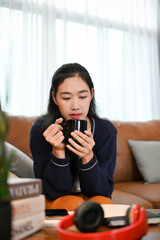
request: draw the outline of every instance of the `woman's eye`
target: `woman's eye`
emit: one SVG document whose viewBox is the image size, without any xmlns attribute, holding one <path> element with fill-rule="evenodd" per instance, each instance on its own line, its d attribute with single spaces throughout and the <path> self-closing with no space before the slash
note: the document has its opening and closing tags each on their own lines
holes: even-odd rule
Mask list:
<svg viewBox="0 0 160 240">
<path fill-rule="evenodd" d="M 80 96 L 80 99 L 84 99 L 88 96 Z"/>
<path fill-rule="evenodd" d="M 63 100 L 69 100 L 71 98 L 63 98 Z"/>
</svg>

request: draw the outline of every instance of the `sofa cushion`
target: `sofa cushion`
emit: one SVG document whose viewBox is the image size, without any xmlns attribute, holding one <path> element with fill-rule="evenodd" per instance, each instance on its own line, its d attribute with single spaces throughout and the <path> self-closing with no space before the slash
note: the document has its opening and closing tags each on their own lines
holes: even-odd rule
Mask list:
<svg viewBox="0 0 160 240">
<path fill-rule="evenodd" d="M 141 173 L 146 183 L 153 183 L 160 182 L 160 141 L 142 141 L 128 140 L 129 145 L 134 156 L 139 170 Z"/>
<path fill-rule="evenodd" d="M 12 145 L 7 142 L 5 142 L 5 146 L 6 156 L 9 156 L 12 152 L 14 155 L 14 157 L 11 164 L 10 171 L 14 174 L 19 177 L 26 178 L 34 178 L 33 164 L 33 160 L 28 157 L 28 156 Z"/>
<path fill-rule="evenodd" d="M 113 121 L 113 122 L 116 127 L 118 131 L 117 140 L 117 154 L 116 165 L 114 175 L 114 181 L 117 182 L 138 181 L 144 180 L 143 179 L 143 178 L 139 171 L 136 163 L 132 153 L 131 152 L 128 142 L 129 139 L 145 141 L 160 141 L 160 120 L 151 120 L 153 121 L 141 122 L 133 122 Z"/>
<path fill-rule="evenodd" d="M 128 205 L 137 204 L 144 207 L 144 208 L 149 209 L 153 208 L 152 204 L 146 200 L 140 197 L 127 192 L 115 189 L 114 190 L 112 195 L 112 199 L 115 204 L 124 204 Z"/>
<path fill-rule="evenodd" d="M 142 198 L 151 203 L 153 207 L 159 209 L 160 207 L 160 190 L 159 192 L 160 187 L 160 183 L 145 184 L 144 182 L 140 181 L 131 181 L 133 182 L 117 183 L 115 184 L 115 188 L 120 191 L 125 191 L 123 192 L 129 193 Z"/>
<path fill-rule="evenodd" d="M 32 158 L 32 154 L 31 153 L 29 144 L 30 130 L 31 127 L 36 118 L 36 117 L 18 116 L 16 116 L 8 115 L 9 126 L 9 130 L 7 136 L 6 141 L 11 144 L 18 148 L 20 150 L 31 158 Z"/>
</svg>

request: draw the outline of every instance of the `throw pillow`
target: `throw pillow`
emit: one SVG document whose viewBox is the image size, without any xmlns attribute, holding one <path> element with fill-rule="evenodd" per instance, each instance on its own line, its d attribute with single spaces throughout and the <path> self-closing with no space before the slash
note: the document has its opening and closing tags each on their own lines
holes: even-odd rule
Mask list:
<svg viewBox="0 0 160 240">
<path fill-rule="evenodd" d="M 128 140 L 129 145 L 134 156 L 139 170 L 143 177 L 146 183 L 153 183 L 160 182 L 160 142 L 158 141 L 144 141 Z"/>
<path fill-rule="evenodd" d="M 12 161 L 10 171 L 16 175 L 17 176 L 23 178 L 34 178 L 33 164 L 33 160 L 30 158 L 25 154 L 17 148 L 16 147 L 12 145 L 7 142 L 5 142 L 6 156 L 9 156 L 12 151 L 14 155 L 14 157 Z"/>
</svg>

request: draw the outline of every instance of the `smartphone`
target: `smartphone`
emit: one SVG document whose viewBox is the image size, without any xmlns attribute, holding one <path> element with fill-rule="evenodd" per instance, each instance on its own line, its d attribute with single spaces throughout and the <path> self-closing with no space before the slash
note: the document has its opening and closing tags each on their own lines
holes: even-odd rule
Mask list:
<svg viewBox="0 0 160 240">
<path fill-rule="evenodd" d="M 68 215 L 68 213 L 66 209 L 46 209 L 45 211 L 45 215 L 48 216 L 64 216 Z"/>
</svg>

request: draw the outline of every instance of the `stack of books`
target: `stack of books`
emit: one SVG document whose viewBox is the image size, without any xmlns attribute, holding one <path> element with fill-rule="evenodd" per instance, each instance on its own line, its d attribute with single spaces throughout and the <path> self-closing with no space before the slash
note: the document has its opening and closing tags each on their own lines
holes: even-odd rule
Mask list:
<svg viewBox="0 0 160 240">
<path fill-rule="evenodd" d="M 45 200 L 44 195 L 40 194 L 42 193 L 42 183 L 40 179 L 18 178 L 8 178 L 8 182 L 9 190 L 11 198 L 12 214 L 12 240 L 15 240 L 22 239 L 28 236 L 42 228 L 44 226 L 45 214 Z"/>
</svg>

